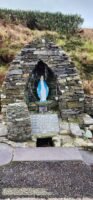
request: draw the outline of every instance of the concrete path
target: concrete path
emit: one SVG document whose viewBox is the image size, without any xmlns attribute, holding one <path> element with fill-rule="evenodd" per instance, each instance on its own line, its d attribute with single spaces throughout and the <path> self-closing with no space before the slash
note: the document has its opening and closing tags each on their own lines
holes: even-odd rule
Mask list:
<svg viewBox="0 0 93 200">
<path fill-rule="evenodd" d="M 47 198 L 47 200 L 93 200 L 93 198 L 89 198 L 83 197 L 85 198 Z M 27 198 L 21 197 L 23 198 L 15 198 L 17 199 L 12 198 L 10 199 L 11 198 L 4 199 L 0 199 L 1 200 L 46 200 L 46 198 Z"/>
<path fill-rule="evenodd" d="M 10 147 L 10 146 L 6 144 L 0 143 L 0 166 L 3 165 L 10 163 L 12 161 L 13 151 L 12 147 Z"/>
<path fill-rule="evenodd" d="M 60 200 L 93 200 L 93 180 L 91 171 L 91 167 L 85 164 L 93 164 L 93 152 L 89 152 L 81 150 L 78 150 L 78 148 L 64 148 L 60 147 L 56 148 L 55 147 L 35 148 L 17 148 L 13 149 L 11 146 L 1 143 L 0 146 L 0 200 L 45 200 Z M 25 162 L 19 162 L 23 160 Z M 12 162 L 9 164 L 7 163 Z"/>
<path fill-rule="evenodd" d="M 69 148 L 55 147 L 40 147 L 36 148 L 24 147 L 17 147 L 13 149 L 12 147 L 6 144 L 2 143 L 0 143 L 0 166 L 10 163 L 12 161 L 70 161 L 83 161 L 87 164 L 92 165 L 93 163 L 93 152 L 86 151 L 82 150 L 80 150 L 77 148 Z"/>
<path fill-rule="evenodd" d="M 9 164 L 5 166 L 0 167 L 0 198 L 6 198 L 15 199 L 19 197 L 22 198 L 46 198 L 46 199 L 50 198 L 54 198 L 58 199 L 61 198 L 66 199 L 64 198 L 71 199 L 82 199 L 83 197 L 88 198 L 93 198 L 93 175 L 92 175 L 90 166 L 87 166 L 84 162 L 80 161 L 55 161 L 51 162 L 45 161 L 33 161 L 29 162 L 12 162 Z"/>
<path fill-rule="evenodd" d="M 83 159 L 86 164 L 93 165 L 93 152 L 91 151 L 80 150 L 81 155 Z"/>
<path fill-rule="evenodd" d="M 17 148 L 14 150 L 14 154 L 13 161 L 55 161 L 72 160 L 76 161 L 78 160 L 82 160 L 82 157 L 78 149 L 76 148 L 67 148 L 55 147 L 57 148 L 53 147 L 49 147 L 43 148 L 43 147 L 41 148 Z"/>
</svg>

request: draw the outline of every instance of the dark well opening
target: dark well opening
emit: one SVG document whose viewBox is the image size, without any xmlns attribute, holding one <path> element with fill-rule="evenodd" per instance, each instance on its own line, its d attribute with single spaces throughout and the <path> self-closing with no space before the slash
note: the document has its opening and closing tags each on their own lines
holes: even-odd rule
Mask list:
<svg viewBox="0 0 93 200">
<path fill-rule="evenodd" d="M 52 138 L 38 138 L 37 141 L 37 147 L 47 147 L 52 146 L 50 147 L 54 146 L 53 143 Z"/>
</svg>

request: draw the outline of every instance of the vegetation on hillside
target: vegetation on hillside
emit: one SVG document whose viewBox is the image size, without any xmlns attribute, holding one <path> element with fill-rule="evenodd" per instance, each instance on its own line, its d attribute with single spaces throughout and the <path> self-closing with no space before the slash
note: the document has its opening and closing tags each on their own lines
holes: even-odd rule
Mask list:
<svg viewBox="0 0 93 200">
<path fill-rule="evenodd" d="M 75 64 L 79 71 L 81 78 L 83 82 L 84 89 L 87 94 L 93 94 L 93 30 L 84 30 L 83 29 L 82 33 L 78 33 L 74 35 L 68 39 L 67 37 L 64 38 L 63 39 L 61 35 L 57 41 L 57 44 L 63 48 L 68 54 L 71 58 L 72 60 Z M 87 32 L 89 31 L 89 33 L 87 36 Z"/>
<path fill-rule="evenodd" d="M 67 33 L 72 33 L 76 32 L 79 27 L 80 27 L 83 22 L 83 19 L 78 15 L 65 15 L 59 12 L 55 13 L 44 12 L 34 11 L 17 11 L 2 9 L 0 9 L 0 17 L 1 19 L 5 19 L 6 22 L 18 24 L 20 23 L 26 26 L 31 29 L 36 30 L 34 29 L 43 30 L 55 31 L 64 33 L 69 34 Z"/>
<path fill-rule="evenodd" d="M 25 44 L 26 44 L 32 41 L 37 38 L 39 38 L 45 35 L 45 34 L 52 35 L 52 38 L 56 36 L 57 34 L 56 32 L 42 31 L 35 30 L 31 30 L 23 25 L 19 24 L 17 25 L 10 23 L 8 23 L 4 20 L 0 20 L 0 88 L 1 86 L 3 81 L 6 73 L 10 64 L 10 63 L 14 58 L 17 53 L 20 52 L 21 48 L 23 48 Z"/>
<path fill-rule="evenodd" d="M 53 14 L 49 13 L 31 12 L 6 10 L 0 10 L 0 85 L 2 84 L 5 74 L 8 68 L 9 64 L 17 53 L 25 44 L 30 42 L 36 38 L 37 37 L 43 37 L 41 36 L 47 37 L 45 36 L 50 37 L 69 54 L 71 58 L 76 65 L 80 73 L 82 80 L 83 80 L 84 88 L 87 94 L 88 93 L 93 94 L 93 31 L 91 30 L 84 30 L 80 31 L 79 29 L 80 25 L 83 21 L 81 17 L 76 15 L 72 16 L 73 15 L 67 16 L 60 14 L 62 13 L 57 13 Z M 57 32 L 53 32 L 54 29 Z"/>
</svg>

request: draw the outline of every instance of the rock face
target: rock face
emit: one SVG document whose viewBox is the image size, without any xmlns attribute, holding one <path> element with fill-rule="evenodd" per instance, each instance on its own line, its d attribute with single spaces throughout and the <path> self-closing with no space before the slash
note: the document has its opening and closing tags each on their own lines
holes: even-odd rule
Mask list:
<svg viewBox="0 0 93 200">
<path fill-rule="evenodd" d="M 8 133 L 8 137 L 7 135 L 8 139 L 10 139 L 16 141 L 24 141 L 30 139 L 31 139 L 31 124 L 30 117 L 27 106 L 24 102 L 19 102 L 21 103 L 13 103 L 8 105 L 7 110 L 7 123 Z"/>
</svg>

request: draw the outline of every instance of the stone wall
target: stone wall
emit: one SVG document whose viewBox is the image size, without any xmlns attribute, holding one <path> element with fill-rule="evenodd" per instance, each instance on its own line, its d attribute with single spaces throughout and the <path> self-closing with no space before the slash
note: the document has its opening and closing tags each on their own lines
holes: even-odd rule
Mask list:
<svg viewBox="0 0 93 200">
<path fill-rule="evenodd" d="M 4 116 L 6 116 L 7 105 L 12 103 L 16 103 L 22 101 L 26 102 L 25 101 L 25 90 L 27 82 L 28 82 L 29 74 L 31 75 L 32 72 L 36 65 L 40 59 L 47 64 L 50 69 L 52 69 L 52 70 L 57 78 L 57 94 L 55 95 L 55 99 L 59 105 L 59 109 L 62 119 L 66 119 L 67 120 L 72 117 L 76 118 L 78 115 L 83 113 L 84 111 L 84 92 L 82 86 L 82 82 L 81 82 L 79 74 L 76 68 L 69 58 L 62 49 L 58 47 L 51 42 L 47 43 L 46 43 L 39 40 L 38 41 L 34 41 L 34 42 L 25 46 L 22 50 L 15 58 L 11 64 L 10 68 L 6 76 L 5 80 L 3 84 L 2 105 L 2 111 Z"/>
<path fill-rule="evenodd" d="M 28 111 L 27 105 L 23 102 L 19 102 L 21 103 L 13 103 L 8 105 L 7 108 L 7 114 L 6 112 L 7 118 L 7 127 L 8 133 L 7 135 L 8 139 L 16 141 L 23 141 L 31 139 L 31 124 L 30 115 Z"/>
<path fill-rule="evenodd" d="M 85 112 L 92 116 L 93 116 L 93 95 L 85 95 Z"/>
</svg>

